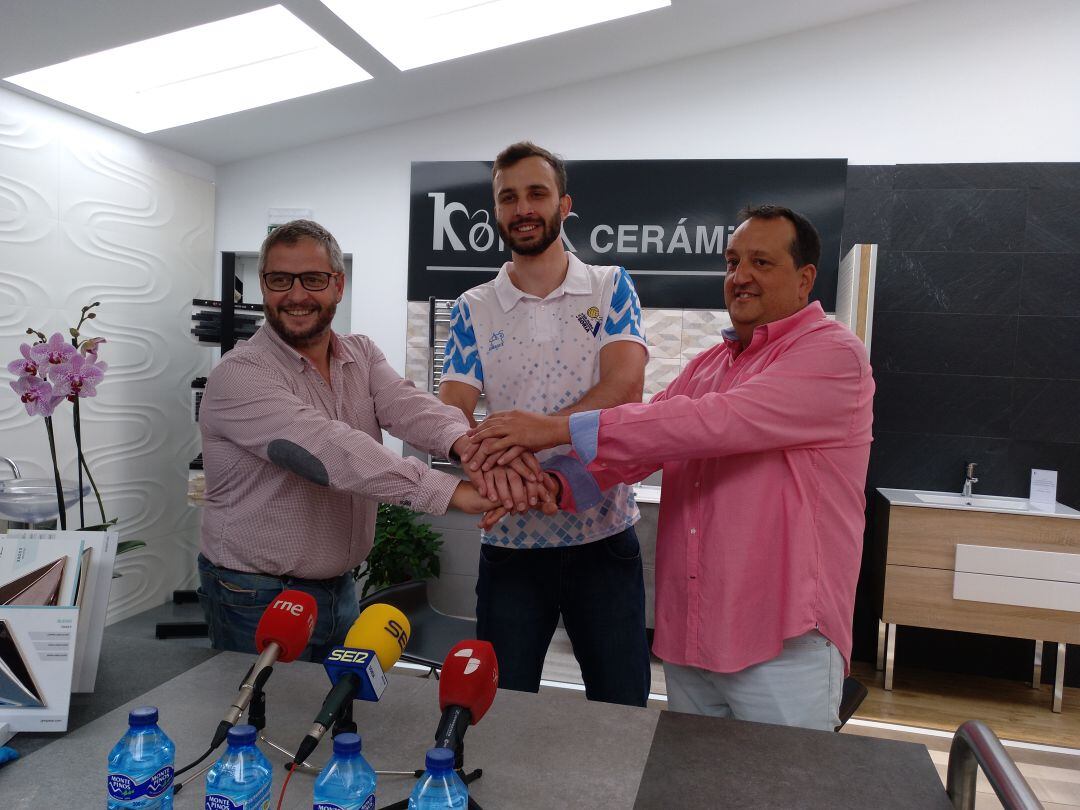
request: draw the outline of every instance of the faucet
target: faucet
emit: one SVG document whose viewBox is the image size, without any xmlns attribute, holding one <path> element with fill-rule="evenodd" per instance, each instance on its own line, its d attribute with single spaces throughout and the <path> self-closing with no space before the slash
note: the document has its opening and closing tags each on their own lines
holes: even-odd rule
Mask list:
<svg viewBox="0 0 1080 810">
<path fill-rule="evenodd" d="M 976 462 L 967 463 L 965 480 L 962 491 L 962 497 L 967 498 L 972 498 L 972 485 L 980 480 L 975 475 Z"/>
<path fill-rule="evenodd" d="M 20 471 L 17 465 L 12 459 L 5 457 L 0 456 L 0 462 L 3 462 L 10 466 L 13 473 L 14 478 L 21 478 Z"/>
</svg>

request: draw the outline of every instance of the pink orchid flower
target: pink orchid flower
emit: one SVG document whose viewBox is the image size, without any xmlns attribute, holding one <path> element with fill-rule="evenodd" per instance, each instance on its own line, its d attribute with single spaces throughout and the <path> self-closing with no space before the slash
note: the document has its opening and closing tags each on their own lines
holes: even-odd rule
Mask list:
<svg viewBox="0 0 1080 810">
<path fill-rule="evenodd" d="M 39 415 L 45 417 L 50 417 L 58 404 L 63 401 L 64 397 L 55 395 L 53 387 L 50 383 L 35 376 L 26 375 L 9 384 L 25 405 L 28 415 L 32 416 Z"/>
<path fill-rule="evenodd" d="M 51 373 L 55 387 L 53 392 L 55 396 L 64 397 L 73 402 L 78 397 L 92 397 L 96 395 L 96 384 L 101 381 L 107 368 L 107 364 L 95 361 L 89 357 L 76 354 L 71 359 L 69 363 L 58 367 Z"/>
<path fill-rule="evenodd" d="M 31 375 L 36 375 L 38 370 L 38 364 L 31 355 L 31 349 L 30 345 L 25 343 L 20 345 L 20 352 L 22 355 L 23 359 L 10 362 L 7 366 L 8 371 L 16 376 Z"/>
<path fill-rule="evenodd" d="M 100 337 L 96 337 L 85 340 L 80 347 L 79 352 L 84 356 L 95 362 L 97 357 L 98 350 L 98 346 L 103 343 L 107 342 L 105 338 Z M 104 370 L 104 364 L 101 364 L 102 369 Z"/>
<path fill-rule="evenodd" d="M 45 373 L 50 374 L 58 366 L 68 363 L 77 352 L 76 348 L 66 341 L 61 333 L 57 332 L 45 343 L 36 344 L 30 348 L 31 358 L 41 367 L 45 367 L 49 370 Z"/>
</svg>

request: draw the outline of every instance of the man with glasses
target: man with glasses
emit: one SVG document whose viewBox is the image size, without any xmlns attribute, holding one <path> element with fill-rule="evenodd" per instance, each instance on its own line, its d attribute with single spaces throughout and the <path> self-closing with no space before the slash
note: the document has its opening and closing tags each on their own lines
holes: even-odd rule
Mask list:
<svg viewBox="0 0 1080 810">
<path fill-rule="evenodd" d="M 206 485 L 199 563 L 200 597 L 214 647 L 254 653 L 254 631 L 263 611 L 284 588 L 305 590 L 317 598 L 318 618 L 307 656 L 317 661 L 342 640 L 359 614 L 352 573 L 372 548 L 377 504 L 384 501 L 439 515 L 451 507 L 475 514 L 493 506 L 471 483 L 391 452 L 382 445 L 382 429 L 427 452 L 455 456 L 466 446 L 469 425 L 459 409 L 446 405 L 401 378 L 366 335 L 338 335 L 329 327 L 344 291 L 344 260 L 335 237 L 315 222 L 299 220 L 275 228 L 262 243 L 259 274 L 267 323 L 250 340 L 240 342 L 210 374 L 200 412 Z"/>
</svg>

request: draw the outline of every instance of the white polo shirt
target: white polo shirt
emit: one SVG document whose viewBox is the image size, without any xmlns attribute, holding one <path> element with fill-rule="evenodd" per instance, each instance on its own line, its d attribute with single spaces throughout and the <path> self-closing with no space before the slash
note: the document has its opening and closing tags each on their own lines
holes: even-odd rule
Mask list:
<svg viewBox="0 0 1080 810">
<path fill-rule="evenodd" d="M 515 409 L 550 414 L 576 403 L 600 380 L 600 348 L 616 341 L 632 341 L 646 346 L 638 297 L 628 272 L 619 266 L 588 266 L 569 253 L 568 270 L 563 284 L 543 299 L 525 293 L 513 285 L 508 272 L 512 263 L 505 263 L 495 279 L 466 292 L 454 303 L 441 380 L 467 383 L 485 393 L 490 412 Z M 581 513 L 546 516 L 536 510 L 507 516 L 490 531 L 482 534 L 482 542 L 518 548 L 533 548 L 578 545 L 611 536 L 635 524 L 640 517 L 630 486 L 621 484 L 605 492 L 599 504 Z M 540 459 L 572 450 L 567 444 L 538 454 Z"/>
</svg>

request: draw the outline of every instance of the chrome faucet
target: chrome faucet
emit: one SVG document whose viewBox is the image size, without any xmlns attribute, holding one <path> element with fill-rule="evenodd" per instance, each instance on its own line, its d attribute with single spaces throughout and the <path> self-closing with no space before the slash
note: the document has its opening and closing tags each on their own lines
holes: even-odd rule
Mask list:
<svg viewBox="0 0 1080 810">
<path fill-rule="evenodd" d="M 0 456 L 0 462 L 3 462 L 9 465 L 15 478 L 20 478 L 20 471 L 16 463 L 12 459 L 5 457 Z"/>
<path fill-rule="evenodd" d="M 975 475 L 976 463 L 968 463 L 966 469 L 966 476 L 962 491 L 962 497 L 967 498 L 972 498 L 972 485 L 980 480 Z"/>
</svg>

